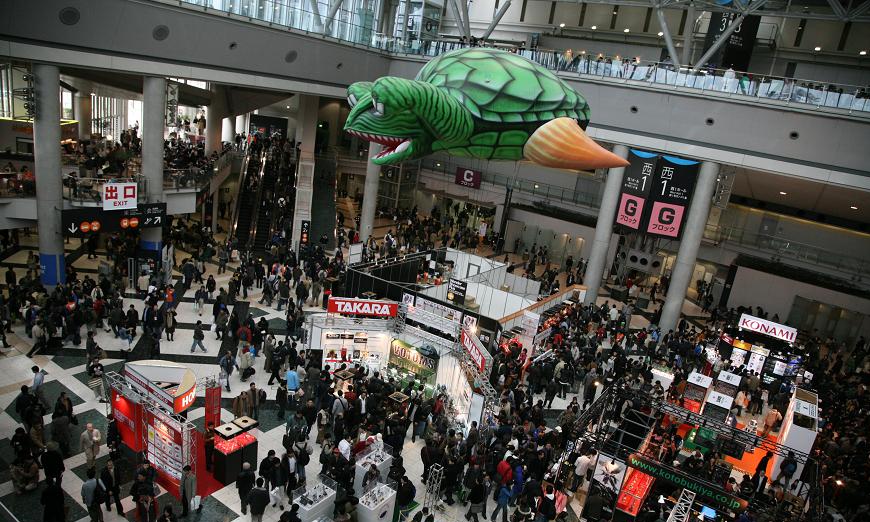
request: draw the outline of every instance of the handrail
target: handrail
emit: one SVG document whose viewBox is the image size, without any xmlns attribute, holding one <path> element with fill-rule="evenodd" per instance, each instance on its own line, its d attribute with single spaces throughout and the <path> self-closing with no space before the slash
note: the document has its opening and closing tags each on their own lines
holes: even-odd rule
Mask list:
<svg viewBox="0 0 870 522">
<path fill-rule="evenodd" d="M 669 62 L 649 62 L 581 50 L 577 55 L 564 51 L 545 49 L 526 49 L 516 46 L 506 46 L 510 50 L 526 57 L 551 70 L 609 79 L 638 81 L 653 86 L 695 89 L 704 92 L 719 92 L 731 95 L 773 100 L 810 106 L 822 111 L 837 110 L 870 118 L 870 87 L 842 84 L 815 85 L 821 82 L 708 68 L 695 72 L 689 66 L 676 70 Z M 348 9 L 340 9 L 330 25 L 328 35 L 323 32 L 323 13 L 316 13 L 291 5 L 288 0 L 262 0 L 258 3 L 239 1 L 229 2 L 217 7 L 209 0 L 153 0 L 207 12 L 223 13 L 274 26 L 291 28 L 347 44 L 392 54 L 416 55 L 434 57 L 446 52 L 469 46 L 466 42 L 443 39 L 413 39 L 406 41 L 378 33 L 370 26 L 357 25 L 346 21 L 354 16 Z M 480 46 L 494 46 L 493 42 L 474 42 Z"/>
</svg>

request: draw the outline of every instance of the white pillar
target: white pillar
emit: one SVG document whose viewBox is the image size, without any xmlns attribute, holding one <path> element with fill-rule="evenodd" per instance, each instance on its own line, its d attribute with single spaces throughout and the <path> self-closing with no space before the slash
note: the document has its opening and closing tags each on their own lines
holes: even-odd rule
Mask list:
<svg viewBox="0 0 870 522">
<path fill-rule="evenodd" d="M 234 132 L 237 134 L 243 134 L 247 135 L 246 118 L 246 114 L 242 114 L 235 117 L 235 127 Z"/>
<path fill-rule="evenodd" d="M 625 167 L 617 167 L 609 169 L 605 183 L 604 191 L 599 211 L 591 250 L 584 279 L 587 291 L 584 301 L 585 304 L 595 304 L 600 286 L 605 274 L 609 244 L 613 231 L 614 222 L 619 201 L 620 190 Z M 622 158 L 628 158 L 629 148 L 624 145 L 615 145 L 613 153 Z"/>
<path fill-rule="evenodd" d="M 293 248 L 298 250 L 300 243 L 302 221 L 310 221 L 313 194 L 314 172 L 315 161 L 314 156 L 319 104 L 319 97 L 311 95 L 300 95 L 298 115 L 298 122 L 296 130 L 296 140 L 301 143 L 297 169 L 296 196 L 294 211 L 292 242 Z"/>
<path fill-rule="evenodd" d="M 205 149 L 206 155 L 214 151 L 220 151 L 222 147 L 221 141 L 222 131 L 222 121 L 227 111 L 225 95 L 225 87 L 218 85 L 212 85 L 211 90 L 211 103 L 206 109 Z"/>
<path fill-rule="evenodd" d="M 234 143 L 235 135 L 234 129 L 235 125 L 234 119 L 231 117 L 227 117 L 222 119 L 222 124 L 221 141 L 224 142 Z"/>
<path fill-rule="evenodd" d="M 78 92 L 74 98 L 74 117 L 78 122 L 78 136 L 80 141 L 90 139 L 91 132 L 92 106 L 90 93 Z"/>
<path fill-rule="evenodd" d="M 679 320 L 683 303 L 695 266 L 697 255 L 706 225 L 716 185 L 720 167 L 718 163 L 706 161 L 701 164 L 698 178 L 681 238 L 668 289 L 659 325 L 663 332 L 674 329 Z"/>
<path fill-rule="evenodd" d="M 163 159 L 165 122 L 166 92 L 167 82 L 165 78 L 159 77 L 145 77 L 143 85 L 142 160 L 142 175 L 146 178 L 147 188 L 147 197 L 149 202 L 163 202 Z M 162 247 L 162 228 L 148 228 L 141 231 L 141 247 L 146 250 L 159 252 Z"/>
<path fill-rule="evenodd" d="M 381 167 L 370 160 L 382 151 L 382 145 L 372 142 L 370 144 L 369 157 L 364 185 L 363 201 L 361 206 L 360 217 L 360 239 L 364 242 L 373 234 L 373 223 L 377 205 L 379 184 L 379 178 Z"/>
<path fill-rule="evenodd" d="M 65 259 L 61 220 L 62 199 L 60 106 L 59 91 L 60 80 L 58 67 L 53 65 L 33 64 L 35 106 L 34 133 L 36 197 L 37 208 L 39 256 L 42 283 L 48 288 L 65 281 Z"/>
</svg>

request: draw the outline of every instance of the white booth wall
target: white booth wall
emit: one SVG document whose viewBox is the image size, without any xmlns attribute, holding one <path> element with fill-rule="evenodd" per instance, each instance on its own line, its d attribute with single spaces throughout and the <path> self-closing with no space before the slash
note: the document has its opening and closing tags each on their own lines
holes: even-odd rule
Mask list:
<svg viewBox="0 0 870 522">
<path fill-rule="evenodd" d="M 466 303 L 468 300 L 468 296 L 472 296 L 479 307 L 474 313 L 483 316 L 497 319 L 509 315 L 529 306 L 535 301 L 476 282 L 467 282 Z M 448 285 L 444 284 L 427 288 L 422 293 L 427 296 L 446 302 Z"/>
</svg>

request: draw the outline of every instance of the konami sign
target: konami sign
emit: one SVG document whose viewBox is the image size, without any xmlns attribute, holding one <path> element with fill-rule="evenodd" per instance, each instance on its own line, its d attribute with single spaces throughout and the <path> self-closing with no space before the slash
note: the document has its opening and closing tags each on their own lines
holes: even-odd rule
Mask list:
<svg viewBox="0 0 870 522">
<path fill-rule="evenodd" d="M 361 315 L 377 317 L 396 317 L 398 310 L 398 303 L 389 301 L 381 301 L 336 297 L 330 297 L 328 304 L 328 312 L 346 315 Z"/>
<path fill-rule="evenodd" d="M 753 316 L 746 314 L 742 314 L 738 323 L 738 327 L 744 329 L 760 333 L 792 343 L 796 341 L 797 333 L 797 329 L 777 323 L 772 322 Z"/>
</svg>

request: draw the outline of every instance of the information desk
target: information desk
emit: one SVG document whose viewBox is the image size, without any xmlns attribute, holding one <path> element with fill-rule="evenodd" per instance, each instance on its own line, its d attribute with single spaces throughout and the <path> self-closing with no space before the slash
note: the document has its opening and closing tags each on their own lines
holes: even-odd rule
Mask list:
<svg viewBox="0 0 870 522">
<path fill-rule="evenodd" d="M 357 509 L 357 518 L 358 522 L 382 522 L 391 520 L 395 509 L 396 497 L 396 491 L 387 484 L 379 483 L 361 496 Z"/>
<path fill-rule="evenodd" d="M 354 485 L 355 491 L 359 494 L 362 490 L 363 478 L 373 464 L 376 466 L 381 476 L 382 480 L 386 479 L 393 461 L 392 452 L 392 448 L 382 442 L 375 442 L 370 445 L 356 454 L 355 477 Z"/>
<path fill-rule="evenodd" d="M 318 519 L 324 517 L 330 517 L 334 511 L 337 486 L 333 480 L 323 475 L 319 475 L 321 482 L 313 485 L 300 487 L 293 491 L 291 502 L 299 505 L 298 516 L 302 522 L 313 522 Z"/>
</svg>

